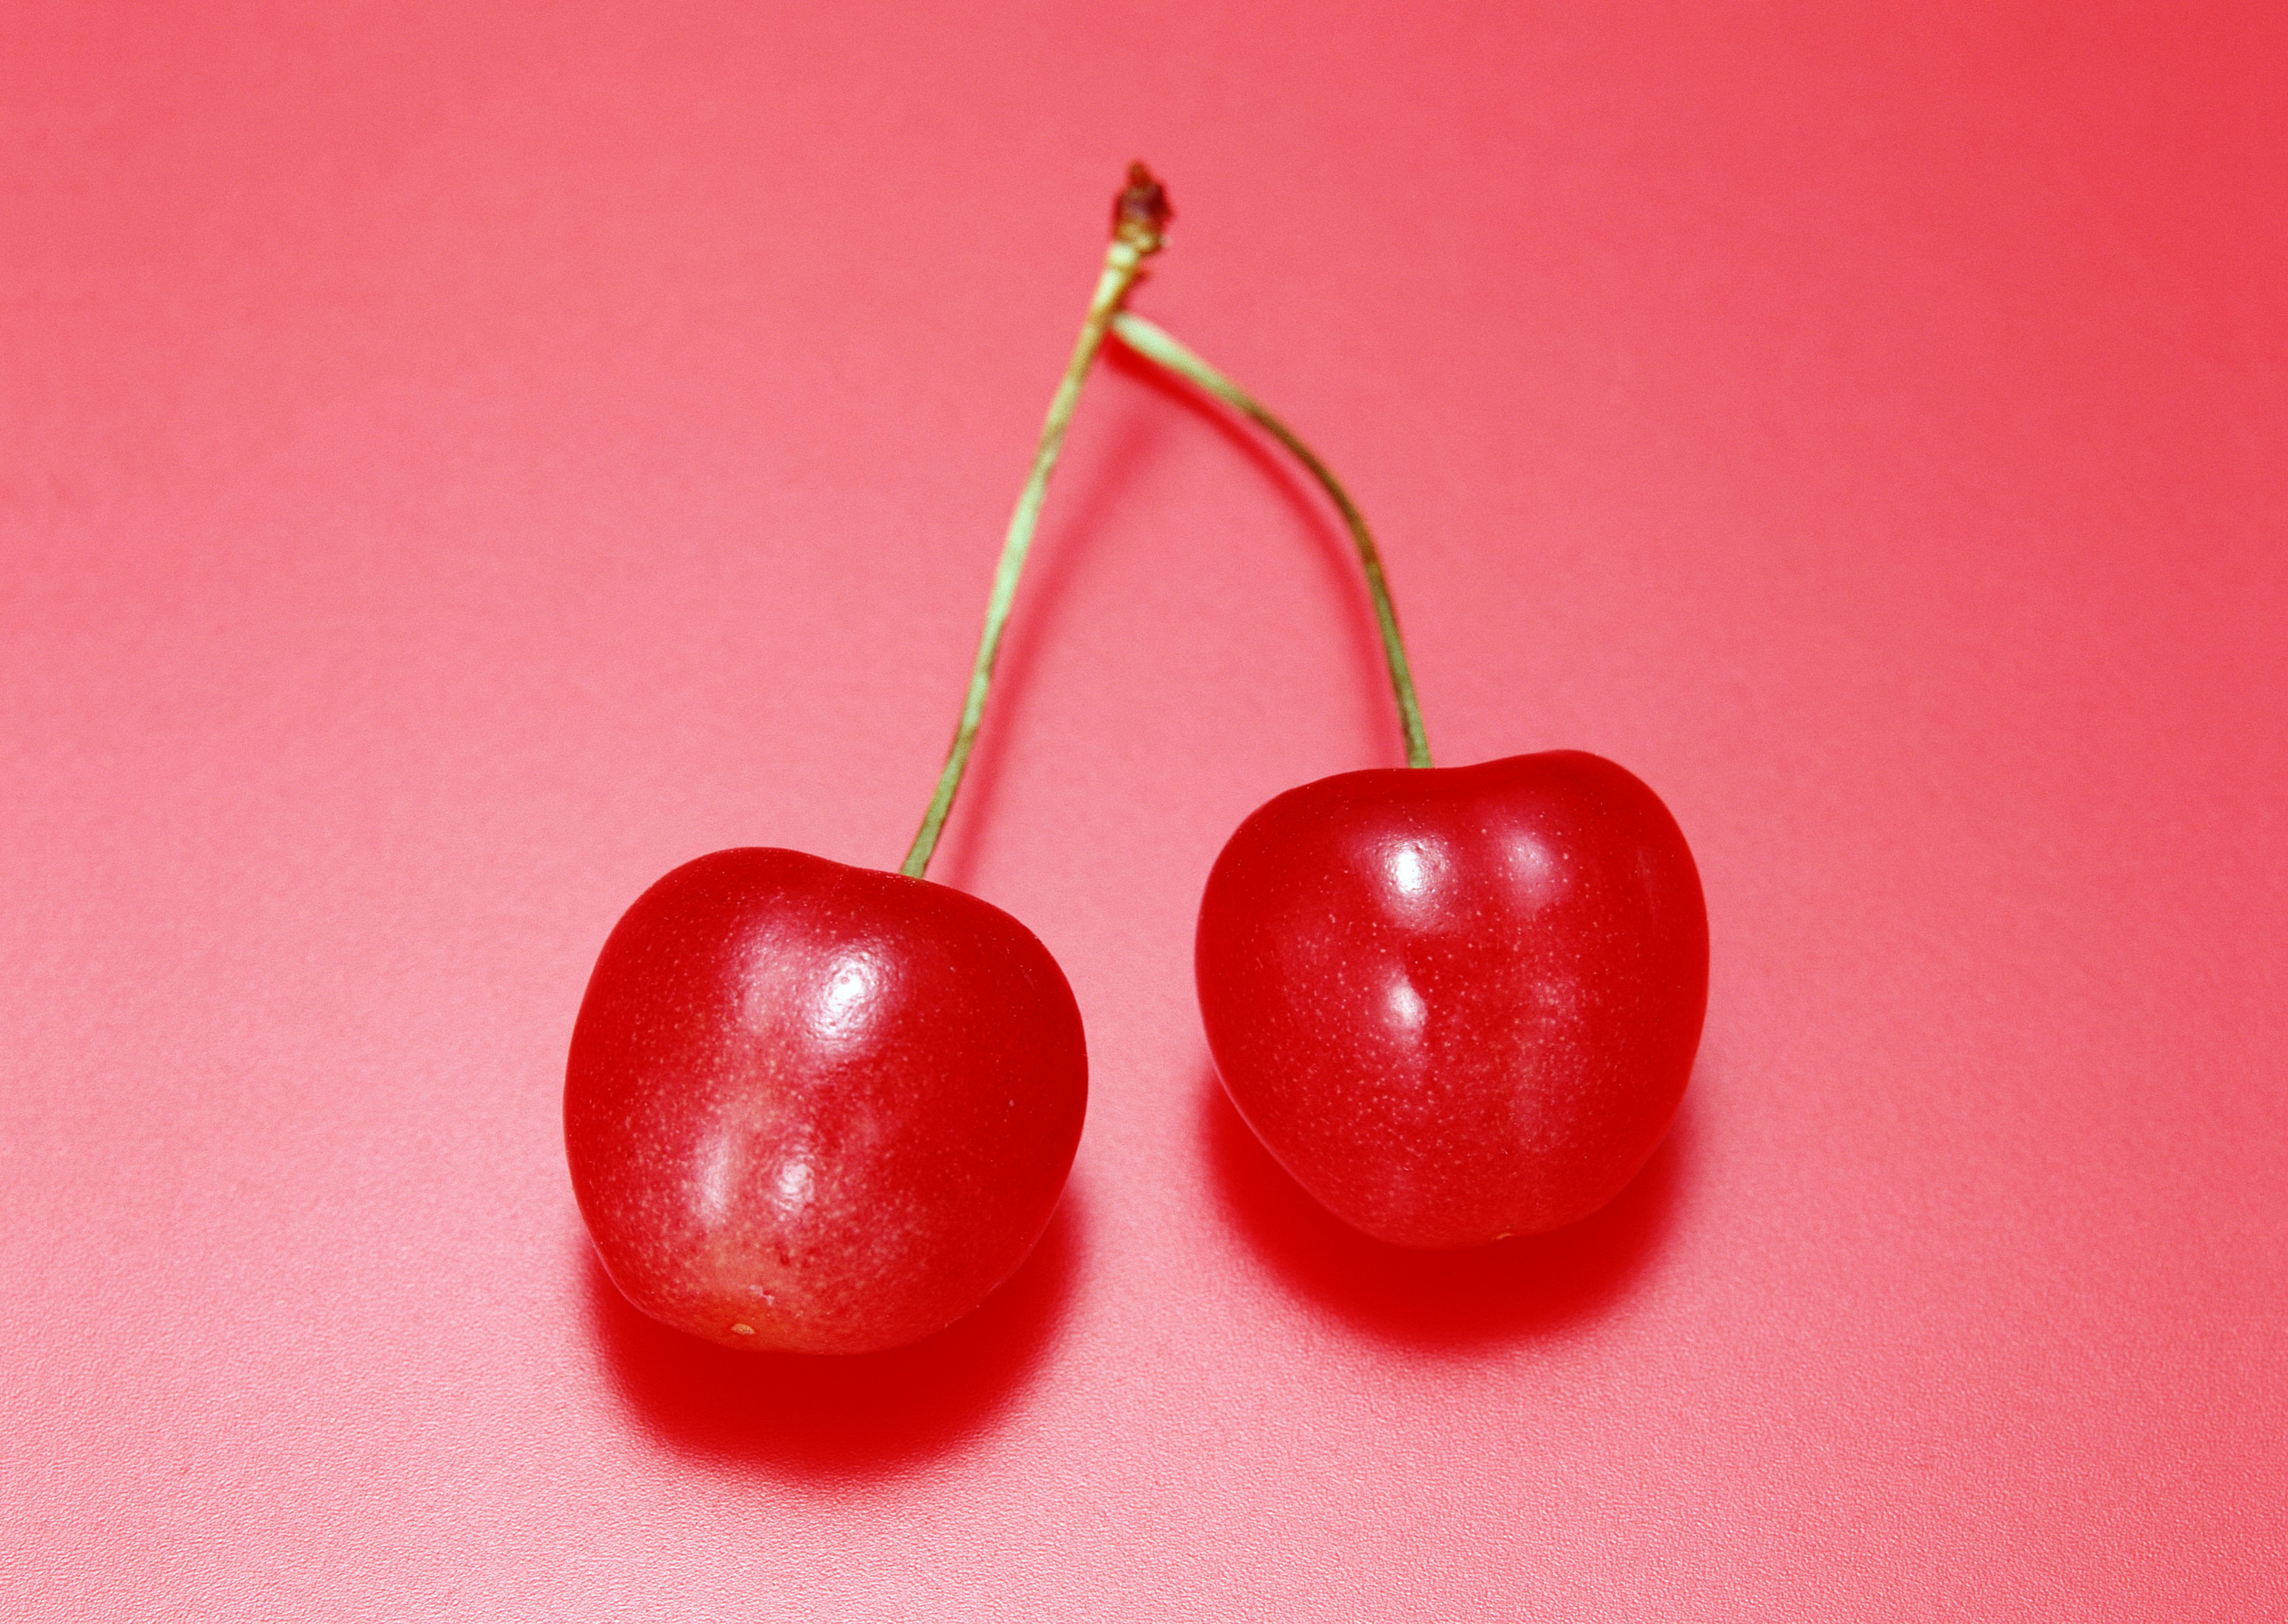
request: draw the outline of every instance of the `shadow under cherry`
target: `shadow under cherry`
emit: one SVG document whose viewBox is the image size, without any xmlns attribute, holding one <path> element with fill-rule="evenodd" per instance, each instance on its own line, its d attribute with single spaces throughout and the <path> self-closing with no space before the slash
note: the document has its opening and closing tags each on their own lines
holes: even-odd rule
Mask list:
<svg viewBox="0 0 2288 1624">
<path fill-rule="evenodd" d="M 1671 1233 L 1692 1165 L 1691 1092 L 1659 1149 L 1633 1181 L 1605 1208 L 1564 1230 L 1457 1251 L 1417 1251 L 1370 1239 L 1335 1217 L 1299 1185 L 1262 1145 L 1232 1105 L 1212 1064 L 1204 1066 L 1199 1085 L 1198 1136 L 1221 1208 L 1271 1271 L 1299 1295 L 1362 1331 L 1428 1351 L 1455 1351 L 1552 1335 L 1607 1312 L 1621 1299 Z"/>
<path fill-rule="evenodd" d="M 621 1398 L 656 1438 L 691 1457 L 820 1482 L 886 1476 L 927 1465 L 978 1437 L 1041 1368 L 1079 1273 L 1084 1214 L 1069 1185 L 1042 1238 L 1024 1264 L 976 1310 L 948 1328 L 913 1344 L 875 1354 L 840 1356 L 739 1352 L 700 1341 L 655 1321 L 631 1305 L 608 1279 L 583 1232 L 578 1237 L 591 1324 L 609 1378 Z"/>
</svg>

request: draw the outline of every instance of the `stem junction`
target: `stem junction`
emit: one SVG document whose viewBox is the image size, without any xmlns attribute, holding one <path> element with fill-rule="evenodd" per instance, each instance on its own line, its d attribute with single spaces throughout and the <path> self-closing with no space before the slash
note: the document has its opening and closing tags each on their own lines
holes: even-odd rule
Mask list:
<svg viewBox="0 0 2288 1624">
<path fill-rule="evenodd" d="M 929 806 L 900 871 L 910 877 L 924 877 L 972 755 L 1010 610 L 1038 522 L 1046 491 L 1084 379 L 1109 331 L 1137 354 L 1212 394 L 1254 421 L 1298 460 L 1331 499 L 1350 533 L 1372 602 L 1411 767 L 1426 768 L 1433 764 L 1410 667 L 1379 552 L 1356 505 L 1331 471 L 1291 429 L 1245 391 L 1156 325 L 1121 306 L 1150 255 L 1159 250 L 1172 210 L 1162 186 L 1142 163 L 1135 163 L 1113 207 L 1113 237 L 1074 351 L 1050 404 L 1029 475 L 1013 513 L 994 577 L 981 639 L 957 731 Z"/>
</svg>

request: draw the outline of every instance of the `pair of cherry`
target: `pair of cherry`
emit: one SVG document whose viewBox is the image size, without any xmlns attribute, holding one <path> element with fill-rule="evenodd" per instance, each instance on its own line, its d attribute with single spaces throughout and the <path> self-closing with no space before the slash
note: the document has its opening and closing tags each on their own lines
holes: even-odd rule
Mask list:
<svg viewBox="0 0 2288 1624">
<path fill-rule="evenodd" d="M 844 1353 L 885 1349 L 929 1335 L 974 1308 L 1032 1249 L 1061 1193 L 1085 1113 L 1086 1062 L 1081 1016 L 1060 967 L 1022 923 L 982 900 L 922 878 L 970 754 L 1014 589 L 1081 382 L 1108 333 L 1256 418 L 1320 479 L 1352 529 L 1379 620 L 1412 764 L 1323 779 L 1275 797 L 1240 826 L 1208 877 L 1196 942 L 1199 1001 L 1211 1051 L 1240 1114 L 1305 1189 L 1361 1231 L 1402 1247 L 1459 1248 L 1562 1226 L 1602 1206 L 1652 1154 L 1682 1096 L 1704 1013 L 1708 945 L 1701 885 L 1682 833 L 1652 790 L 1615 764 L 1575 751 L 1434 769 L 1378 554 L 1355 506 L 1322 463 L 1257 401 L 1122 304 L 1171 214 L 1160 187 L 1139 164 L 1115 205 L 1115 239 L 1005 543 L 959 729 L 921 831 L 898 875 L 772 848 L 722 851 L 676 868 L 636 900 L 604 945 L 576 1021 L 568 1069 L 565 1132 L 576 1197 L 608 1273 L 637 1307 L 675 1327 L 734 1348 Z"/>
</svg>

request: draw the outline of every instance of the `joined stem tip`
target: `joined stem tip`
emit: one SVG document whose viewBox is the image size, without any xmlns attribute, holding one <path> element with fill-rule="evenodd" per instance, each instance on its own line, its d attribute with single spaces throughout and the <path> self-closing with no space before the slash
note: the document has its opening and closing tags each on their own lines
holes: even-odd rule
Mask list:
<svg viewBox="0 0 2288 1624">
<path fill-rule="evenodd" d="M 1163 244 L 1164 228 L 1174 214 L 1164 187 L 1140 160 L 1131 163 L 1125 186 L 1114 200 L 1112 216 L 1114 237 L 1132 246 L 1141 256 L 1156 252 Z"/>
</svg>

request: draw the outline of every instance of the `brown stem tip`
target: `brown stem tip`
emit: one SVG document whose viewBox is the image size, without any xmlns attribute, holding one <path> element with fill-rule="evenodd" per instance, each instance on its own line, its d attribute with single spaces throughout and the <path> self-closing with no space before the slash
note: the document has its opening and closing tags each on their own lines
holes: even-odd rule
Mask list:
<svg viewBox="0 0 2288 1624">
<path fill-rule="evenodd" d="M 1112 214 L 1114 237 L 1131 243 L 1141 255 L 1156 252 L 1161 247 L 1164 227 L 1174 213 L 1164 187 L 1142 162 L 1134 162 L 1129 169 L 1126 185 L 1115 199 Z"/>
</svg>

